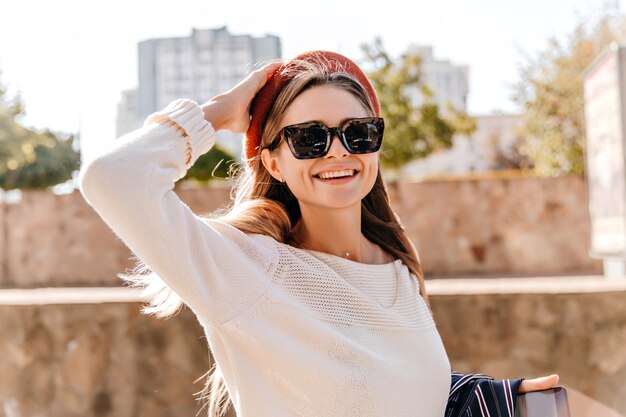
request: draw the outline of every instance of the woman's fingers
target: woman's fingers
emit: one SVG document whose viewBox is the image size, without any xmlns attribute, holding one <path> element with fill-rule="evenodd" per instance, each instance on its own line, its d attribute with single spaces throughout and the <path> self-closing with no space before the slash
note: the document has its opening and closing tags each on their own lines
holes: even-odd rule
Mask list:
<svg viewBox="0 0 626 417">
<path fill-rule="evenodd" d="M 282 64 L 282 62 L 273 62 L 249 73 L 247 77 L 242 80 L 236 85 L 226 92 L 218 95 L 205 104 L 205 116 L 207 113 L 206 109 L 212 106 L 213 113 L 216 120 L 212 120 L 215 126 L 235 132 L 245 133 L 251 120 L 249 115 L 250 105 L 254 97 L 267 81 L 269 74 Z"/>
<path fill-rule="evenodd" d="M 559 377 L 556 373 L 552 375 L 533 379 L 526 379 L 521 382 L 518 392 L 520 394 L 528 392 L 548 389 L 555 386 L 559 382 Z"/>
<path fill-rule="evenodd" d="M 250 73 L 249 76 L 240 83 L 241 89 L 242 90 L 233 92 L 239 105 L 238 108 L 239 108 L 236 129 L 242 132 L 246 131 L 249 125 L 250 117 L 250 106 L 253 100 L 256 95 L 266 83 L 269 75 L 279 66 L 282 65 L 282 62 L 273 62 L 266 65 L 261 68 Z"/>
<path fill-rule="evenodd" d="M 246 90 L 246 94 L 253 97 L 263 86 L 267 82 L 269 74 L 275 70 L 278 66 L 282 64 L 281 62 L 272 62 L 260 68 L 249 73 L 247 77 L 239 82 L 239 84 L 233 88 L 242 87 Z"/>
<path fill-rule="evenodd" d="M 257 91 L 261 89 L 266 82 L 267 82 L 269 74 L 270 74 L 277 68 L 281 65 L 282 65 L 282 62 L 273 62 L 271 63 L 266 65 L 260 69 L 260 71 L 263 75 L 261 78 L 261 82 Z"/>
</svg>

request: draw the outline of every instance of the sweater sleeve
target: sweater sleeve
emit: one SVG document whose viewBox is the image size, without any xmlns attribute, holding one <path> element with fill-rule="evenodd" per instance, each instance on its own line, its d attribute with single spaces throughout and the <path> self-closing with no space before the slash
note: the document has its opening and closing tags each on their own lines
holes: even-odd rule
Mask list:
<svg viewBox="0 0 626 417">
<path fill-rule="evenodd" d="M 269 283 L 268 275 L 277 255 L 275 241 L 270 237 L 245 233 L 218 220 L 202 218 L 193 213 L 187 205 L 180 200 L 173 190 L 175 182 L 184 176 L 190 166 L 214 145 L 215 131 L 197 103 L 186 99 L 179 99 L 172 102 L 163 110 L 149 116 L 142 127 L 117 139 L 114 146 L 82 167 L 78 178 L 79 188 L 85 199 L 121 240 L 188 305 L 196 311 L 201 310 L 215 323 L 223 322 L 243 311 L 261 295 Z"/>
</svg>

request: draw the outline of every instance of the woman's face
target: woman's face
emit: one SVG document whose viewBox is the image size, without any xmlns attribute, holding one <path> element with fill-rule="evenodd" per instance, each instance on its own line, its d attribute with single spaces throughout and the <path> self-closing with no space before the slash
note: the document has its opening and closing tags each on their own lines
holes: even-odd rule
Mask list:
<svg viewBox="0 0 626 417">
<path fill-rule="evenodd" d="M 377 177 L 379 152 L 364 154 L 351 154 L 344 146 L 339 137 L 334 135 L 328 154 L 320 158 L 299 160 L 293 156 L 286 142 L 282 139 L 278 148 L 271 152 L 265 148 L 262 152 L 262 159 L 265 166 L 274 178 L 282 178 L 301 205 L 303 204 L 328 208 L 342 208 L 358 204 L 371 190 Z M 284 115 L 280 128 L 293 124 L 319 120 L 328 127 L 336 127 L 344 120 L 348 118 L 371 116 L 365 109 L 357 98 L 350 93 L 338 87 L 325 85 L 310 88 L 301 93 L 290 105 Z M 320 174 L 342 170 L 354 170 L 354 175 L 348 178 L 330 180 L 319 178 Z"/>
</svg>

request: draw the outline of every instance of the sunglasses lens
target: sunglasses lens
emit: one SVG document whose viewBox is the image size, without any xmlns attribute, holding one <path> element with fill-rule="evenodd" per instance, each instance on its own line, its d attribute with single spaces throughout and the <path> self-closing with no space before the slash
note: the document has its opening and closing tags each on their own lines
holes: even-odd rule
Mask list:
<svg viewBox="0 0 626 417">
<path fill-rule="evenodd" d="M 361 122 L 363 121 L 348 125 L 344 131 L 345 138 L 353 153 L 366 153 L 375 152 L 381 147 L 383 132 L 383 127 L 381 124 L 373 122 Z"/>
<path fill-rule="evenodd" d="M 290 128 L 286 129 L 285 134 L 298 157 L 303 159 L 308 158 L 314 158 L 324 153 L 327 143 L 327 133 L 322 127 L 314 127 L 294 128 Z"/>
<path fill-rule="evenodd" d="M 315 123 L 304 123 L 306 124 L 288 126 L 283 129 L 283 136 L 288 142 L 295 157 L 299 159 L 308 159 L 320 157 L 324 155 L 330 146 L 329 139 L 329 133 L 326 127 Z M 384 125 L 384 120 L 381 118 L 362 118 L 360 119 L 351 119 L 343 125 L 342 133 L 350 153 L 357 154 L 361 154 L 375 152 L 379 150 L 382 144 Z"/>
</svg>

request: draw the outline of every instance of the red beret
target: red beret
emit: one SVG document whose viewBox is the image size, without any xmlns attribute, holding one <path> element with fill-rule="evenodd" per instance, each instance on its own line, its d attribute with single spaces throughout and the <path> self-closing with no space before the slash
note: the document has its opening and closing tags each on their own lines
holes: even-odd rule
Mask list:
<svg viewBox="0 0 626 417">
<path fill-rule="evenodd" d="M 268 75 L 266 84 L 261 88 L 252 101 L 250 109 L 251 121 L 248 129 L 244 137 L 243 151 L 247 161 L 257 155 L 261 137 L 261 133 L 274 102 L 281 91 L 294 76 L 294 71 L 289 71 L 287 76 L 282 74 L 282 70 L 289 66 L 293 60 L 304 60 L 308 62 L 321 64 L 332 72 L 346 72 L 356 77 L 367 93 L 373 105 L 375 115 L 380 117 L 380 106 L 376 92 L 364 73 L 355 63 L 343 55 L 331 51 L 318 50 L 302 53 L 289 61 L 278 66 L 273 72 Z"/>
</svg>

